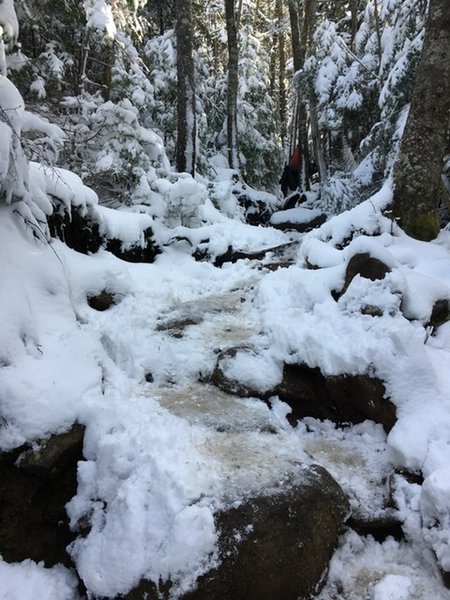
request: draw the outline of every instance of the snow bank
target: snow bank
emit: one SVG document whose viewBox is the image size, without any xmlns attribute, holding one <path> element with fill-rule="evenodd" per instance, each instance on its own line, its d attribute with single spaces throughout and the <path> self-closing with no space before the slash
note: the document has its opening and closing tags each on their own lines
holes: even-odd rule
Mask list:
<svg viewBox="0 0 450 600">
<path fill-rule="evenodd" d="M 271 216 L 270 223 L 273 225 L 278 225 L 282 223 L 302 224 L 311 222 L 314 219 L 321 216 L 323 212 L 317 209 L 311 209 L 298 207 L 290 209 L 279 211 L 275 213 Z"/>
<path fill-rule="evenodd" d="M 64 430 L 76 419 L 81 400 L 87 392 L 100 387 L 101 375 L 96 358 L 96 350 L 89 336 L 79 327 L 72 303 L 72 292 L 62 259 L 47 243 L 30 241 L 23 233 L 23 224 L 8 206 L 0 209 L 0 233 L 2 240 L 0 267 L 1 280 L 9 284 L 0 288 L 0 309 L 6 318 L 0 331 L 0 408 L 3 425 L 0 429 L 0 448 L 5 450 L 53 432 Z"/>
<path fill-rule="evenodd" d="M 51 214 L 53 209 L 48 196 L 51 196 L 60 201 L 64 208 L 70 212 L 72 206 L 81 209 L 81 213 L 85 213 L 88 209 L 98 204 L 98 198 L 96 193 L 90 188 L 84 185 L 81 179 L 75 174 L 65 169 L 54 167 L 50 167 L 34 162 L 29 162 L 30 182 L 30 188 L 34 200 L 40 204 L 44 201 L 48 207 L 45 214 Z"/>
<path fill-rule="evenodd" d="M 77 590 L 78 580 L 74 574 L 60 564 L 50 569 L 44 567 L 41 563 L 37 564 L 30 560 L 26 560 L 21 563 L 8 564 L 0 560 L 0 597 L 6 600 L 39 600 L 76 600 L 78 596 Z"/>
</svg>

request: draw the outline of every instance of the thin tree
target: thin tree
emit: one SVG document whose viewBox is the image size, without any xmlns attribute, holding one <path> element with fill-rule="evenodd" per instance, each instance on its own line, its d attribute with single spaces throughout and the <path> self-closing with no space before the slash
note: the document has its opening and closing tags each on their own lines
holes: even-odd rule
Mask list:
<svg viewBox="0 0 450 600">
<path fill-rule="evenodd" d="M 238 60 L 239 56 L 237 34 L 237 26 L 234 0 L 225 0 L 225 9 L 228 52 L 228 76 L 227 99 L 227 135 L 228 157 L 230 168 L 236 169 L 239 167 L 238 154 L 237 110 L 238 84 Z"/>
<path fill-rule="evenodd" d="M 286 105 L 286 91 L 285 80 L 286 76 L 285 63 L 284 24 L 283 0 L 276 0 L 276 9 L 277 27 L 278 49 L 278 54 L 279 66 L 278 77 L 279 83 L 278 87 L 279 93 L 278 102 L 281 127 L 281 137 L 283 145 L 286 135 L 286 114 L 287 110 Z"/>
<path fill-rule="evenodd" d="M 302 190 L 309 190 L 309 179 L 308 175 L 309 165 L 309 156 L 307 128 L 307 108 L 304 100 L 299 96 L 295 106 L 295 113 L 293 121 L 294 127 L 290 152 L 298 145 L 301 151 L 300 181 L 299 182 Z M 291 37 L 293 64 L 295 73 L 301 70 L 304 65 L 306 54 L 306 47 L 304 38 L 300 39 L 299 10 L 299 5 L 298 0 L 289 0 L 288 6 L 291 30 Z"/>
<path fill-rule="evenodd" d="M 418 239 L 432 240 L 439 233 L 439 223 L 437 213 L 439 202 L 443 161 L 446 149 L 450 111 L 450 13 L 448 0 L 430 0 L 422 53 L 418 66 L 415 84 L 413 90 L 410 109 L 398 157 L 394 169 L 394 193 L 393 214 L 403 229 L 410 235 Z"/>
<path fill-rule="evenodd" d="M 289 0 L 289 11 L 291 27 L 294 72 L 303 69 L 307 55 L 311 48 L 313 30 L 315 22 L 316 0 L 304 0 L 302 6 L 301 21 L 299 15 L 299 0 Z M 299 146 L 301 150 L 301 160 L 300 185 L 303 190 L 309 190 L 309 170 L 310 166 L 308 132 L 308 108 L 305 94 L 300 93 L 297 106 L 296 125 Z M 323 154 L 320 143 L 314 97 L 310 97 L 308 102 L 315 157 L 320 170 L 322 181 L 322 176 L 325 171 L 324 165 Z"/>
<path fill-rule="evenodd" d="M 351 47 L 354 51 L 354 44 L 358 28 L 358 16 L 359 0 L 350 0 L 349 5 L 350 3 L 351 25 Z"/>
<path fill-rule="evenodd" d="M 175 8 L 177 17 L 176 26 L 177 50 L 177 84 L 178 88 L 177 107 L 177 172 L 189 172 L 191 176 L 195 174 L 196 151 L 196 121 L 195 98 L 195 83 L 193 53 L 193 29 L 191 0 L 176 0 Z"/>
</svg>

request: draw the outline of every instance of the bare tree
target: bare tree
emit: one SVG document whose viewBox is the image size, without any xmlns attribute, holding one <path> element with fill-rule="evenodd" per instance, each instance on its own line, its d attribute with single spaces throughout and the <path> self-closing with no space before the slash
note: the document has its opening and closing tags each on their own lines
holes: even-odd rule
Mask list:
<svg viewBox="0 0 450 600">
<path fill-rule="evenodd" d="M 307 55 L 310 50 L 315 21 L 316 0 L 303 0 L 301 16 L 299 12 L 300 6 L 298 0 L 289 0 L 289 11 L 291 26 L 292 44 L 294 71 L 300 71 L 304 66 Z M 299 101 L 297 106 L 296 125 L 298 140 L 297 144 L 301 150 L 301 157 L 300 184 L 302 189 L 309 189 L 309 168 L 310 164 L 308 136 L 308 109 L 305 95 L 300 93 Z M 315 107 L 315 97 L 310 97 L 309 102 L 309 117 L 311 121 L 311 129 L 313 140 L 315 158 L 318 165 L 324 167 L 323 153 L 321 147 Z M 321 174 L 326 170 L 322 167 Z"/>
<path fill-rule="evenodd" d="M 281 127 L 281 135 L 283 144 L 286 136 L 286 90 L 285 81 L 286 75 L 285 66 L 285 62 L 284 23 L 283 0 L 276 0 L 276 8 L 275 6 L 277 23 L 278 53 L 279 68 L 278 75 L 279 84 L 278 88 L 279 92 L 278 102 Z"/>
<path fill-rule="evenodd" d="M 238 61 L 239 55 L 238 50 L 237 29 L 237 25 L 234 0 L 225 0 L 225 8 L 228 50 L 228 79 L 227 102 L 227 133 L 228 155 L 229 164 L 230 168 L 237 169 L 239 165 L 238 156 L 237 112 L 238 80 Z"/>
<path fill-rule="evenodd" d="M 195 98 L 195 82 L 193 56 L 192 8 L 191 0 L 176 0 L 176 11 L 177 19 L 176 23 L 177 53 L 178 110 L 177 123 L 178 136 L 177 141 L 177 171 L 182 172 L 188 172 L 194 175 L 196 158 L 196 121 Z"/>
<path fill-rule="evenodd" d="M 350 0 L 349 5 L 350 3 L 351 23 L 351 46 L 354 51 L 354 44 L 358 28 L 358 16 L 359 0 Z"/>
<path fill-rule="evenodd" d="M 431 240 L 439 233 L 439 224 L 437 215 L 440 193 L 442 171 L 447 139 L 450 111 L 450 13 L 448 0 L 430 0 L 422 53 L 418 66 L 408 119 L 402 140 L 399 155 L 394 168 L 394 182 L 395 186 L 393 210 L 394 216 L 409 235 L 422 240 Z"/>
</svg>

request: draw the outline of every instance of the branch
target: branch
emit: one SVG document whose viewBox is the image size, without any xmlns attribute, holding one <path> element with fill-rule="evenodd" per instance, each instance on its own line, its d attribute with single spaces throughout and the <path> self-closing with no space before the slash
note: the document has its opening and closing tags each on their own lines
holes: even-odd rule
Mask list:
<svg viewBox="0 0 450 600">
<path fill-rule="evenodd" d="M 337 43 L 340 44 L 343 49 L 349 53 L 354 60 L 355 60 L 369 73 L 381 83 L 382 83 L 382 80 L 380 76 L 375 74 L 375 73 L 368 68 L 361 59 L 356 56 L 348 47 L 342 39 L 343 38 L 336 38 Z"/>
</svg>

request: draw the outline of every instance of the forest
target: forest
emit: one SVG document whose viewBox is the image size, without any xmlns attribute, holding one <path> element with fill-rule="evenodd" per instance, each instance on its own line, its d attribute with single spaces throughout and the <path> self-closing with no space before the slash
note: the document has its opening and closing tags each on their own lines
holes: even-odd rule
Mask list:
<svg viewBox="0 0 450 600">
<path fill-rule="evenodd" d="M 450 119 L 450 5 L 445 0 L 0 0 L 0 439 L 0 600 L 160 600 L 450 600 Z"/>
</svg>

